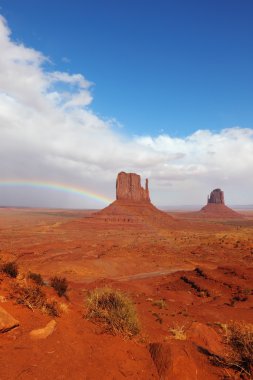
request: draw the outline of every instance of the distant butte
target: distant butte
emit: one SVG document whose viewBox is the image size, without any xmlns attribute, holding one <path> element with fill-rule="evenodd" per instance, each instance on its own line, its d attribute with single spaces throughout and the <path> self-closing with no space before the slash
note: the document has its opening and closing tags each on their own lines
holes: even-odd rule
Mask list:
<svg viewBox="0 0 253 380">
<path fill-rule="evenodd" d="M 141 176 L 135 173 L 130 173 L 120 172 L 117 177 L 116 184 L 116 200 L 108 206 L 94 215 L 96 219 L 104 220 L 105 222 L 126 223 L 143 223 L 147 222 L 162 223 L 166 223 L 174 221 L 174 219 L 166 213 L 158 209 L 151 203 L 148 185 L 148 178 L 145 182 L 145 189 L 141 185 Z"/>
<path fill-rule="evenodd" d="M 230 218 L 242 218 L 242 216 L 241 215 L 225 205 L 224 197 L 224 193 L 221 189 L 217 188 L 212 191 L 208 196 L 207 201 L 207 205 L 202 208 L 199 212 L 202 216 L 210 218 L 225 218 L 223 219 Z"/>
<path fill-rule="evenodd" d="M 208 204 L 225 204 L 224 199 L 224 192 L 219 189 L 214 189 L 208 197 Z"/>
</svg>

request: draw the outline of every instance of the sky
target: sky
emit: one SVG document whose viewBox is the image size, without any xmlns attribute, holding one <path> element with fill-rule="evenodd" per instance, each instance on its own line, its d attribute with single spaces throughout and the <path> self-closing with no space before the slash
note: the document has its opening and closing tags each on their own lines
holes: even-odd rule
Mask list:
<svg viewBox="0 0 253 380">
<path fill-rule="evenodd" d="M 200 1 L 136 0 L 43 1 L 35 4 L 33 0 L 0 0 L 0 205 L 82 208 L 101 208 L 115 198 L 115 182 L 118 171 L 134 172 L 149 178 L 151 197 L 154 204 L 161 206 L 204 204 L 211 190 L 218 187 L 224 190 L 226 204 L 253 204 L 253 22 L 253 2 L 249 0 Z"/>
</svg>

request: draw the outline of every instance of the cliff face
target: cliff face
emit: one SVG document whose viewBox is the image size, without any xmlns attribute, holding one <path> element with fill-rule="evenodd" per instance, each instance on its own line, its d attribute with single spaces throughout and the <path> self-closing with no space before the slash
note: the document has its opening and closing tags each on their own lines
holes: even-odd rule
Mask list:
<svg viewBox="0 0 253 380">
<path fill-rule="evenodd" d="M 225 204 L 224 201 L 224 192 L 219 189 L 214 189 L 208 197 L 208 204 Z"/>
<path fill-rule="evenodd" d="M 150 202 L 149 192 L 148 185 L 148 181 L 146 178 L 145 189 L 141 186 L 141 179 L 140 175 L 134 173 L 130 173 L 120 172 L 117 177 L 116 186 L 116 199 L 119 200 L 125 200 L 135 202 Z"/>
<path fill-rule="evenodd" d="M 141 178 L 139 174 L 120 172 L 117 177 L 116 184 L 116 200 L 108 206 L 100 211 L 94 214 L 94 219 L 106 222 L 119 224 L 126 223 L 133 223 L 144 226 L 152 224 L 166 225 L 174 223 L 174 219 L 164 212 L 158 209 L 151 203 L 149 194 L 148 181 L 146 178 L 145 189 L 141 185 Z"/>
</svg>

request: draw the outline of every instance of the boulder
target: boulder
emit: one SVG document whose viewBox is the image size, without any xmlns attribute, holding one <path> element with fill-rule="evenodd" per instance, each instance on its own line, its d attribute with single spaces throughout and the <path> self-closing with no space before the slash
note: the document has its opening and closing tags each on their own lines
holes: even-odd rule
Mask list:
<svg viewBox="0 0 253 380">
<path fill-rule="evenodd" d="M 5 309 L 0 306 L 0 333 L 3 333 L 8 331 L 18 326 L 19 326 L 19 321 L 18 321 L 8 313 Z"/>
<path fill-rule="evenodd" d="M 191 380 L 196 379 L 196 373 L 198 373 L 198 368 L 197 364 L 193 355 L 193 347 L 187 342 L 176 342 L 175 344 L 165 343 L 151 343 L 149 346 L 149 351 L 152 358 L 157 369 L 158 374 L 160 380 Z"/>
<path fill-rule="evenodd" d="M 45 339 L 52 334 L 54 330 L 56 325 L 56 321 L 55 320 L 51 320 L 44 328 L 37 329 L 30 332 L 30 337 L 33 339 Z"/>
</svg>

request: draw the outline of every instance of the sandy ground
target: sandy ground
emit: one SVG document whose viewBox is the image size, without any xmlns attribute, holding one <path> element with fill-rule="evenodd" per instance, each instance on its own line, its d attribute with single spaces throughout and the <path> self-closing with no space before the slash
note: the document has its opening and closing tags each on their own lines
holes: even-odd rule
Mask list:
<svg viewBox="0 0 253 380">
<path fill-rule="evenodd" d="M 0 285 L 0 305 L 20 321 L 20 327 L 0 335 L 0 379 L 163 379 L 223 379 L 228 370 L 211 365 L 209 359 L 198 347 L 204 347 L 216 351 L 224 349 L 218 326 L 236 320 L 253 323 L 253 211 L 242 210 L 243 219 L 202 219 L 185 212 L 175 212 L 173 223 L 162 226 L 150 221 L 142 224 L 126 223 L 107 223 L 92 217 L 93 211 L 25 209 L 11 209 L 1 208 L 0 213 L 0 261 L 16 260 L 23 276 L 29 271 L 40 273 L 46 280 L 55 275 L 66 277 L 69 282 L 68 300 L 62 298 L 57 301 L 66 304 L 66 311 L 58 318 L 55 331 L 47 338 L 39 342 L 30 338 L 30 331 L 45 326 L 52 318 L 37 310 L 32 311 L 8 299 L 12 280 L 1 274 Z M 135 302 L 141 325 L 141 334 L 131 340 L 103 333 L 100 327 L 85 319 L 85 298 L 88 290 L 105 285 L 109 285 L 126 292 Z M 185 331 L 186 337 L 183 341 L 175 339 L 170 330 L 178 326 Z M 149 347 L 156 344 L 161 352 L 165 352 L 158 363 Z"/>
</svg>

